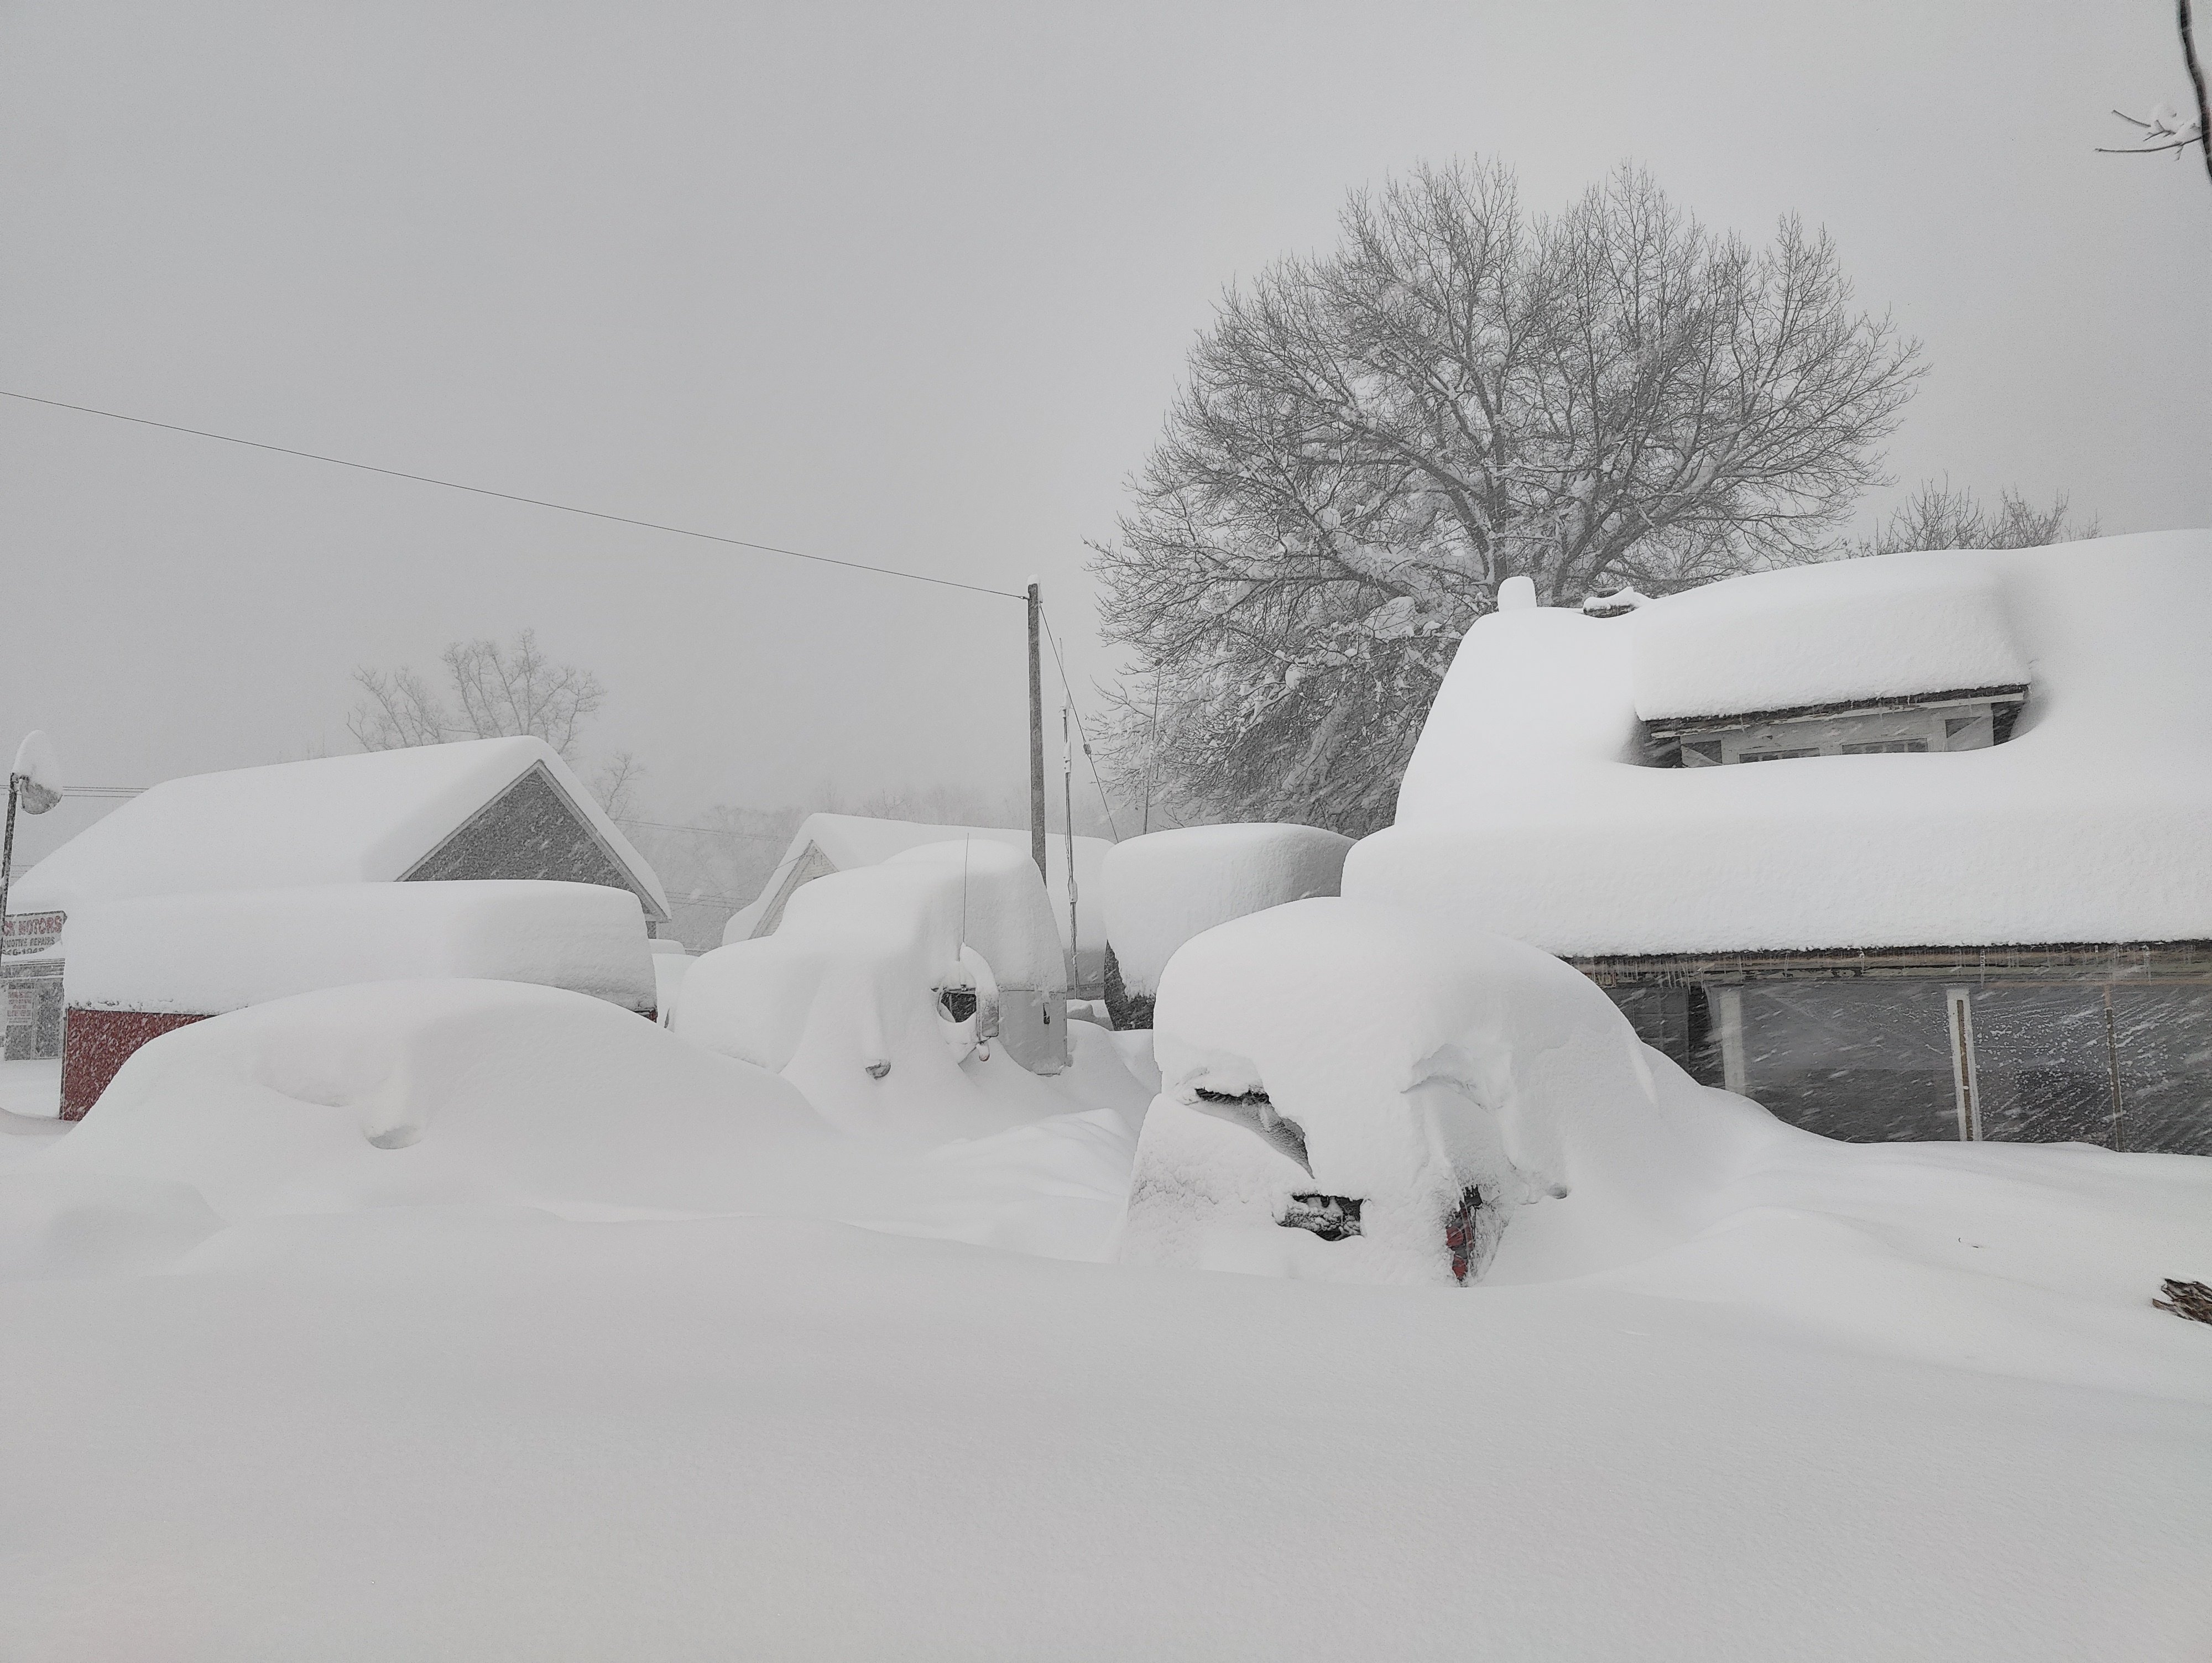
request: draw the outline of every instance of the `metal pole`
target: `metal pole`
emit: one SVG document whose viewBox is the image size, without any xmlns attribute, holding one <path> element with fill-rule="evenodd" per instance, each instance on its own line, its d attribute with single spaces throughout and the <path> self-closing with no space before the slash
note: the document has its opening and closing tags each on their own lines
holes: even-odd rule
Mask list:
<svg viewBox="0 0 2212 1663">
<path fill-rule="evenodd" d="M 20 776 L 11 773 L 9 778 L 5 821 L 4 841 L 0 841 L 0 953 L 4 953 L 5 927 L 8 896 L 12 864 L 12 849 L 16 816 Z"/>
<path fill-rule="evenodd" d="M 1078 890 L 1072 808 L 1072 743 L 1070 737 L 1070 705 L 1063 701 L 1063 804 L 1069 922 L 1069 980 L 1072 987 L 1077 980 L 1077 906 Z"/>
<path fill-rule="evenodd" d="M 1148 745 L 1143 803 L 1143 821 L 1140 835 L 1149 833 L 1150 800 L 1157 770 L 1158 751 L 1158 733 L 1160 701 L 1160 683 L 1157 667 L 1155 672 L 1155 689 Z"/>
<path fill-rule="evenodd" d="M 1030 734 L 1030 835 L 1031 853 L 1041 877 L 1048 883 L 1046 840 L 1040 634 L 1042 606 L 1039 584 L 1033 580 L 1027 585 L 1027 609 Z"/>
</svg>

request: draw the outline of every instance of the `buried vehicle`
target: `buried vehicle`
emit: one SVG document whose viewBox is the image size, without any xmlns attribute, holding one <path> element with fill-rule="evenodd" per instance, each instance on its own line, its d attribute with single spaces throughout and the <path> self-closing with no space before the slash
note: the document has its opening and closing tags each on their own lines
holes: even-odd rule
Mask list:
<svg viewBox="0 0 2212 1663">
<path fill-rule="evenodd" d="M 1036 1093 L 985 1089 L 980 1071 L 994 1059 L 1025 1077 L 1057 1075 L 1070 1065 L 1066 963 L 1044 884 L 1026 854 L 981 839 L 912 847 L 881 863 L 830 873 L 795 889 L 774 934 L 737 940 L 702 956 L 689 972 L 671 1030 L 701 1047 L 785 1076 L 831 1124 L 848 1133 L 935 1138 L 987 1135 L 1048 1113 Z"/>
<path fill-rule="evenodd" d="M 1701 1085 L 1644 1045 L 1599 987 L 1550 954 L 1386 905 L 1321 898 L 1275 907 L 1205 932 L 1177 951 L 1161 980 L 1154 1038 L 1164 1089 L 1148 1112 L 1119 1248 L 1121 1259 L 1328 1280 L 1449 1284 L 1575 1275 L 1638 1259 L 1690 1237 L 1707 1222 L 1714 1186 L 1757 1155 L 1778 1126 L 1753 1104 Z"/>
</svg>

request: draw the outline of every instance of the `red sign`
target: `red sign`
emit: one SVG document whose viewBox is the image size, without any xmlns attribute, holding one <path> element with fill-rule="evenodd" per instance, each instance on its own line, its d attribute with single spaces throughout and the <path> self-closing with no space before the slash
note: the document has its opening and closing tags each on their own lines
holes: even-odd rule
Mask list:
<svg viewBox="0 0 2212 1663">
<path fill-rule="evenodd" d="M 0 926 L 0 952 L 9 956 L 28 955 L 44 950 L 58 943 L 66 916 L 63 911 L 9 914 Z"/>
</svg>

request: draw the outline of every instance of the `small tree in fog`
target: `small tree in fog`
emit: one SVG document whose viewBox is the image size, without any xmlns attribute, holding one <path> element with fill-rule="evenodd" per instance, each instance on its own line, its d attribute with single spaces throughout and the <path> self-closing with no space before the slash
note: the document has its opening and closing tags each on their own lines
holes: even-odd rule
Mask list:
<svg viewBox="0 0 2212 1663">
<path fill-rule="evenodd" d="M 451 642 L 441 654 L 444 692 L 410 668 L 387 673 L 362 665 L 353 677 L 368 695 L 349 717 L 349 729 L 365 750 L 381 750 L 474 738 L 531 736 L 544 740 L 565 761 L 573 762 L 582 727 L 605 700 L 605 689 L 592 672 L 574 665 L 556 665 L 540 650 L 533 630 L 524 628 L 506 646 L 490 639 Z M 626 750 L 604 762 L 592 780 L 592 790 L 611 816 L 626 813 L 645 768 Z"/>
<path fill-rule="evenodd" d="M 1853 545 L 1854 555 L 1881 555 L 1910 550 L 1947 549 L 2014 549 L 2094 537 L 2100 530 L 2094 518 L 2080 524 L 2073 520 L 2067 495 L 2059 493 L 2047 509 L 2034 507 L 2015 490 L 2005 489 L 1994 507 L 1984 506 L 1969 490 L 1952 488 L 1947 481 L 1923 481 L 1908 501 L 1893 510 L 1873 537 Z"/>
<path fill-rule="evenodd" d="M 554 665 L 538 647 L 533 630 L 525 628 L 506 646 L 489 639 L 450 643 L 441 657 L 453 704 L 414 671 L 404 668 L 388 675 L 367 666 L 357 668 L 353 677 L 370 695 L 349 718 L 349 729 L 366 750 L 386 750 L 460 739 L 530 735 L 542 738 L 565 759 L 571 758 L 583 724 L 599 709 L 605 692 L 592 673 L 573 665 Z"/>
<path fill-rule="evenodd" d="M 1187 378 L 1113 544 L 1097 550 L 1108 636 L 1134 651 L 1115 747 L 1125 782 L 1147 775 L 1176 817 L 1287 817 L 1362 833 L 1388 821 L 1413 740 L 1457 641 L 1510 576 L 1528 574 L 1548 604 L 1631 585 L 1656 594 L 1754 567 L 1814 557 L 1878 470 L 1875 446 L 1893 429 L 1917 373 L 1916 346 L 1853 305 L 1832 243 L 1789 218 L 1763 249 L 1705 229 L 1639 171 L 1626 167 L 1553 218 L 1525 212 L 1509 170 L 1487 165 L 1427 170 L 1350 200 L 1332 253 L 1280 262 L 1225 298 L 1190 355 Z"/>
</svg>

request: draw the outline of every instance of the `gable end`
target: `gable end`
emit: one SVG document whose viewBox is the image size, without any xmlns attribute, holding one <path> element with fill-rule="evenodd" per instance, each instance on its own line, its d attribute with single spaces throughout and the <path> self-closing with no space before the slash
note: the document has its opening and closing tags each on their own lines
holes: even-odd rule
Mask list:
<svg viewBox="0 0 2212 1663">
<path fill-rule="evenodd" d="M 555 781 L 543 762 L 537 762 L 401 875 L 401 881 L 453 881 L 493 879 L 538 879 L 578 883 L 625 889 L 637 895 L 647 920 L 659 924 L 668 916 Z"/>
</svg>

